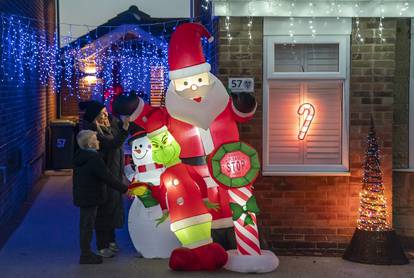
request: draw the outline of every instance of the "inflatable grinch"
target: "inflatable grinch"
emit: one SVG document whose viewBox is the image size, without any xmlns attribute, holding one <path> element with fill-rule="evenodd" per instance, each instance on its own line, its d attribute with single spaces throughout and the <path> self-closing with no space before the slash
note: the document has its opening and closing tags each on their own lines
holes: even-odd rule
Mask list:
<svg viewBox="0 0 414 278">
<path fill-rule="evenodd" d="M 151 144 L 144 130 L 132 126 L 132 134 L 128 140 L 134 167 L 134 173 L 130 177 L 131 185 L 130 187 L 136 195 L 130 208 L 128 216 L 128 228 L 130 236 L 134 246 L 137 250 L 145 258 L 169 258 L 172 251 L 181 245 L 180 244 L 170 229 L 170 224 L 168 220 L 157 225 L 156 219 L 161 218 L 166 208 L 165 194 L 161 191 L 160 182 L 160 177 L 165 169 L 161 164 L 154 163 L 152 156 L 152 149 Z M 130 171 L 132 167 L 128 164 L 126 171 Z"/>
<path fill-rule="evenodd" d="M 156 220 L 158 224 L 163 223 L 169 216 L 171 220 L 170 228 L 182 244 L 182 248 L 176 248 L 171 254 L 169 264 L 171 269 L 176 270 L 194 271 L 195 270 L 214 270 L 222 267 L 227 261 L 227 252 L 218 244 L 212 242 L 211 233 L 211 228 L 212 216 L 208 211 L 208 207 L 213 207 L 212 203 L 202 199 L 202 195 L 205 195 L 206 187 L 203 179 L 191 168 L 182 163 L 179 157 L 181 149 L 180 146 L 165 126 L 161 126 L 165 114 L 163 110 L 153 110 L 154 113 L 150 113 L 144 126 L 148 132 L 147 135 L 151 142 L 152 150 L 152 159 L 157 163 L 164 165 L 167 169 L 161 174 L 160 181 L 160 191 L 164 194 L 168 211 L 165 211 L 163 216 Z M 141 193 L 138 190 L 136 194 Z"/>
<path fill-rule="evenodd" d="M 166 116 L 160 119 L 181 147 L 180 160 L 202 176 L 207 186 L 205 197 L 220 206 L 218 211 L 209 210 L 213 217 L 212 230 L 213 240 L 220 243 L 225 249 L 235 249 L 240 250 L 240 233 L 235 240 L 234 222 L 235 213 L 240 214 L 238 219 L 247 217 L 246 225 L 252 226 L 257 231 L 255 220 L 254 211 L 245 211 L 246 204 L 242 205 L 242 214 L 239 206 L 231 205 L 230 187 L 222 182 L 227 179 L 217 172 L 217 177 L 213 176 L 214 167 L 208 165 L 209 158 L 227 144 L 239 142 L 239 135 L 237 123 L 245 122 L 252 118 L 255 112 L 257 105 L 255 98 L 247 93 L 229 95 L 221 82 L 210 71 L 210 65 L 206 62 L 201 45 L 201 38 L 206 37 L 210 43 L 213 39 L 209 33 L 202 25 L 195 23 L 186 23 L 177 27 L 170 40 L 169 51 L 170 83 L 167 91 L 165 108 L 154 108 L 147 105 L 140 99 L 136 99 L 126 96 L 120 96 L 114 102 L 114 107 L 119 114 L 129 115 L 131 120 L 138 125 L 144 126 L 154 110 L 163 111 Z M 256 177 L 258 170 L 254 161 L 244 161 L 245 165 L 249 165 L 247 172 L 245 169 L 230 179 L 244 179 L 244 174 L 249 174 L 245 189 L 251 193 L 251 185 Z M 259 269 L 253 266 L 256 262 L 251 260 L 250 269 L 244 261 L 242 269 L 233 268 L 232 270 L 245 272 L 267 272 L 275 269 L 277 265 L 277 258 L 271 253 L 268 265 Z M 242 252 L 235 253 L 257 258 L 264 255 L 260 252 L 251 252 L 247 255 Z M 253 159 L 248 155 L 244 156 L 237 153 L 227 155 L 226 159 L 230 157 L 240 157 L 244 159 Z M 249 200 L 249 208 L 255 205 L 254 198 L 249 197 L 245 201 Z M 220 155 L 224 155 L 221 150 L 215 160 L 220 159 Z M 258 232 L 253 235 L 258 244 Z M 238 166 L 242 163 L 240 159 Z M 255 175 L 251 170 L 256 171 Z"/>
</svg>

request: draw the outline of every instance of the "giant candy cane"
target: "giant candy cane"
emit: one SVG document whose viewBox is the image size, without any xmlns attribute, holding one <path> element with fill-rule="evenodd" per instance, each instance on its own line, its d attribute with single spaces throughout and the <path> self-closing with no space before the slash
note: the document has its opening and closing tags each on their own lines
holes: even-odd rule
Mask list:
<svg viewBox="0 0 414 278">
<path fill-rule="evenodd" d="M 256 215 L 259 211 L 255 198 L 252 193 L 252 186 L 260 171 L 260 162 L 257 151 L 252 147 L 245 143 L 241 142 L 230 142 L 222 145 L 213 151 L 208 158 L 208 166 L 213 179 L 227 192 L 232 213 L 237 249 L 227 251 L 228 256 L 228 260 L 224 268 L 231 271 L 255 273 L 263 273 L 272 271 L 276 269 L 279 263 L 278 259 L 275 254 L 268 250 L 261 250 L 260 246 Z"/>
<path fill-rule="evenodd" d="M 257 222 L 255 213 L 251 212 L 243 213 L 237 220 L 234 220 L 235 233 L 237 245 L 238 252 L 242 255 L 260 255 L 261 253 L 259 239 L 259 235 L 257 227 Z M 247 186 L 245 187 L 228 189 L 228 193 L 230 198 L 230 202 L 236 203 L 242 207 L 246 209 L 246 204 L 249 199 L 252 195 L 251 186 Z M 245 225 L 245 219 L 249 214 L 253 221 L 253 225 Z"/>
<path fill-rule="evenodd" d="M 303 103 L 298 109 L 297 114 L 301 115 L 305 115 L 305 119 L 303 124 L 300 129 L 298 135 L 298 139 L 303 141 L 308 131 L 312 121 L 315 115 L 315 109 L 313 105 L 309 103 Z"/>
</svg>

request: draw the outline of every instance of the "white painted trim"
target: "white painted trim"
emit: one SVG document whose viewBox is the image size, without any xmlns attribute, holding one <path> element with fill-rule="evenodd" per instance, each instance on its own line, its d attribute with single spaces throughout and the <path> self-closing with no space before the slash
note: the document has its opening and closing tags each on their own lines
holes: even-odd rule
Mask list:
<svg viewBox="0 0 414 278">
<path fill-rule="evenodd" d="M 295 37 L 303 35 L 309 36 L 310 34 L 309 21 L 312 20 L 312 25 L 316 31 L 316 36 L 325 35 L 335 36 L 342 35 L 351 35 L 352 31 L 352 18 L 343 18 L 339 19 L 333 18 L 316 18 L 312 19 L 306 18 L 294 17 L 292 21 L 289 19 L 278 17 L 265 17 L 263 25 L 263 36 L 289 36 L 289 30 L 293 31 Z M 289 25 L 293 22 L 293 26 Z"/>
<path fill-rule="evenodd" d="M 409 88 L 409 168 L 414 168 L 414 18 L 411 18 L 411 38 L 410 61 L 410 72 L 409 83 L 410 81 Z"/>
<path fill-rule="evenodd" d="M 262 175 L 267 176 L 349 176 L 349 132 L 350 80 L 350 35 L 336 36 L 326 36 L 313 38 L 310 33 L 308 36 L 301 36 L 301 42 L 305 43 L 314 41 L 319 42 L 340 42 L 339 54 L 340 58 L 339 69 L 339 74 L 334 79 L 343 79 L 343 111 L 342 115 L 343 119 L 342 132 L 342 159 L 341 164 L 335 165 L 269 165 L 269 159 L 268 124 L 269 102 L 269 90 L 268 79 L 276 78 L 267 72 L 270 67 L 271 71 L 273 66 L 269 67 L 269 64 L 273 64 L 273 56 L 269 58 L 269 53 L 272 53 L 273 42 L 279 42 L 278 37 L 282 37 L 282 41 L 286 36 L 264 36 L 263 51 L 263 118 L 263 155 L 262 153 L 263 164 Z M 319 79 L 329 79 L 323 74 L 312 76 L 312 78 Z M 295 79 L 312 79 L 309 75 L 307 77 L 295 75 Z M 278 79 L 282 78 L 280 75 Z"/>
<path fill-rule="evenodd" d="M 291 7 L 292 0 L 267 1 L 263 0 L 244 1 L 238 0 L 213 0 L 213 14 L 216 16 L 260 16 L 267 17 L 272 16 L 289 17 L 289 16 L 300 17 L 378 17 L 382 16 L 387 17 L 407 17 L 414 14 L 414 6 L 411 1 L 393 0 L 336 0 L 334 3 L 341 4 L 341 8 L 336 7 L 331 9 L 332 0 L 321 0 L 313 1 L 313 8 L 309 7 L 310 0 L 296 0 L 294 8 Z M 401 9 L 396 8 L 398 4 L 402 8 L 403 2 L 410 2 L 409 8 L 400 14 Z M 358 3 L 360 8 L 354 6 Z M 268 4 L 274 2 L 273 6 Z M 383 12 L 380 11 L 383 6 Z M 281 6 L 277 5 L 281 2 Z"/>
</svg>

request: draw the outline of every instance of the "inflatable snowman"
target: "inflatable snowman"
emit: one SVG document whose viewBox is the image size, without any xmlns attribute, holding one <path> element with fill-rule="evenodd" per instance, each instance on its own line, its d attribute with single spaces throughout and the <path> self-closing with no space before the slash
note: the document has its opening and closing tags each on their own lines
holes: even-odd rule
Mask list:
<svg viewBox="0 0 414 278">
<path fill-rule="evenodd" d="M 170 229 L 170 221 L 168 220 L 162 223 L 157 226 L 156 219 L 161 218 L 166 207 L 165 193 L 160 192 L 160 176 L 164 170 L 163 166 L 153 162 L 152 155 L 151 144 L 144 131 L 134 132 L 128 142 L 131 147 L 131 154 L 134 166 L 127 164 L 125 168 L 126 174 L 132 183 L 130 187 L 138 193 L 138 197 L 135 197 L 129 211 L 128 220 L 128 227 L 131 239 L 136 249 L 145 258 L 168 258 L 173 250 L 181 245 L 180 244 Z M 130 174 L 132 168 L 135 170 L 135 174 Z"/>
</svg>

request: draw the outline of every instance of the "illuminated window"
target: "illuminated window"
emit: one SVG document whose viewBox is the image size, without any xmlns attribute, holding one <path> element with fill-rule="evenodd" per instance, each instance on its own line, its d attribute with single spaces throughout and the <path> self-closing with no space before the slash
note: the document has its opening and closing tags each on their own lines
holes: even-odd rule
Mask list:
<svg viewBox="0 0 414 278">
<path fill-rule="evenodd" d="M 303 23 L 303 28 L 297 26 L 297 35 L 293 37 L 287 34 L 283 24 L 273 19 L 265 19 L 264 34 L 264 101 L 264 108 L 263 175 L 347 175 L 349 170 L 348 151 L 349 52 L 351 25 L 349 20 L 349 28 L 341 29 L 343 33 L 335 33 L 335 22 L 326 24 L 321 23 L 329 19 L 321 19 L 319 23 L 318 36 L 312 36 L 307 24 Z M 328 30 L 321 28 L 325 26 Z"/>
</svg>

